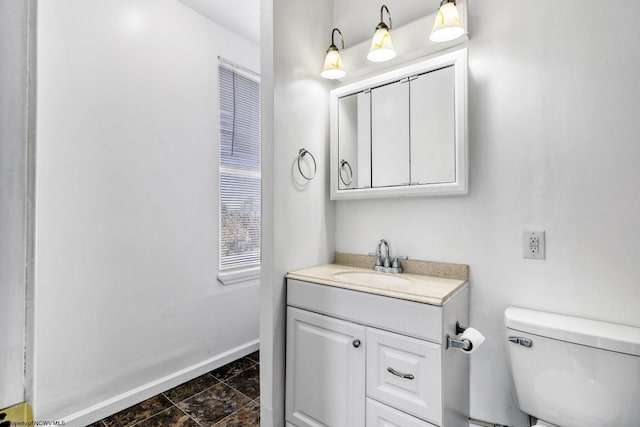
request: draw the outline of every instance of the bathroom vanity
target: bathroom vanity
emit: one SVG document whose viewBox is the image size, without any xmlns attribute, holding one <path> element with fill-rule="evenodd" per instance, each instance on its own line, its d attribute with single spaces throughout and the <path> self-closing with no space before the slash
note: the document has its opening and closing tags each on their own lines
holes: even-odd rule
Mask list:
<svg viewBox="0 0 640 427">
<path fill-rule="evenodd" d="M 309 426 L 351 427 L 372 426 L 426 427 L 441 426 L 468 426 L 468 402 L 469 356 L 454 348 L 447 348 L 447 336 L 456 337 L 456 322 L 468 324 L 469 288 L 465 272 L 464 277 L 450 278 L 408 273 L 398 274 L 379 273 L 367 268 L 335 264 L 328 264 L 291 272 L 287 276 L 286 397 L 286 420 L 288 426 L 304 427 Z"/>
</svg>

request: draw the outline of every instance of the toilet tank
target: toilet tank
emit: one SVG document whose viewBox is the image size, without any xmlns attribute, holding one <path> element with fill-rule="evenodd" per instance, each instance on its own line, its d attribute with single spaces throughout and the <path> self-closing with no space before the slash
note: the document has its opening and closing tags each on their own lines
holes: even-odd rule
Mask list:
<svg viewBox="0 0 640 427">
<path fill-rule="evenodd" d="M 537 418 L 562 427 L 640 426 L 640 328 L 509 306 L 504 313 L 509 360 L 518 403 L 522 411 Z"/>
</svg>

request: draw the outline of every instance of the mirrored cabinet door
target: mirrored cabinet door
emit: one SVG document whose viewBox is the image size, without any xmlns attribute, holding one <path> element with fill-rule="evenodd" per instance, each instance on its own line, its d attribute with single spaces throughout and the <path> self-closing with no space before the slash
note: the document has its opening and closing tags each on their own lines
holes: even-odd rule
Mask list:
<svg viewBox="0 0 640 427">
<path fill-rule="evenodd" d="M 409 85 L 406 79 L 372 89 L 371 94 L 371 120 L 372 138 L 371 142 L 372 164 L 372 187 L 379 187 L 408 185 L 410 180 L 409 167 Z"/>
<path fill-rule="evenodd" d="M 456 182 L 455 163 L 455 82 L 454 67 L 450 66 L 445 68 L 422 74 L 410 81 L 410 150 L 411 156 L 410 169 L 412 185 Z"/>
<path fill-rule="evenodd" d="M 371 105 L 370 90 L 342 97 L 338 101 L 338 149 L 339 153 L 338 184 L 340 190 L 359 188 L 369 188 L 371 184 Z"/>
<path fill-rule="evenodd" d="M 397 197 L 427 195 L 449 195 L 466 194 L 468 189 L 467 108 L 467 50 L 463 49 L 417 62 L 334 89 L 330 92 L 331 150 L 331 196 L 333 200 L 379 197 Z"/>
</svg>

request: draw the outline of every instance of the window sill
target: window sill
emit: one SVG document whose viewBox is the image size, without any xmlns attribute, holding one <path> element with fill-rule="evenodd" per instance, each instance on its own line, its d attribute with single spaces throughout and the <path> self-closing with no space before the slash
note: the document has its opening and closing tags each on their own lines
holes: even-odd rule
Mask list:
<svg viewBox="0 0 640 427">
<path fill-rule="evenodd" d="M 255 267 L 241 270 L 224 272 L 220 272 L 218 275 L 218 280 L 224 285 L 230 285 L 238 283 L 246 282 L 250 280 L 260 279 L 260 267 Z"/>
</svg>

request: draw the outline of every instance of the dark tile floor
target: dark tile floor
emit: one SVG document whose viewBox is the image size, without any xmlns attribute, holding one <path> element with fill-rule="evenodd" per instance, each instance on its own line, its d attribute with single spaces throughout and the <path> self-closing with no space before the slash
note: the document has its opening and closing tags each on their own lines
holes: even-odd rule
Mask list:
<svg viewBox="0 0 640 427">
<path fill-rule="evenodd" d="M 94 423 L 88 427 L 239 427 L 259 426 L 260 399 L 259 394 L 259 356 L 256 352 L 155 396 L 140 403 Z"/>
</svg>

